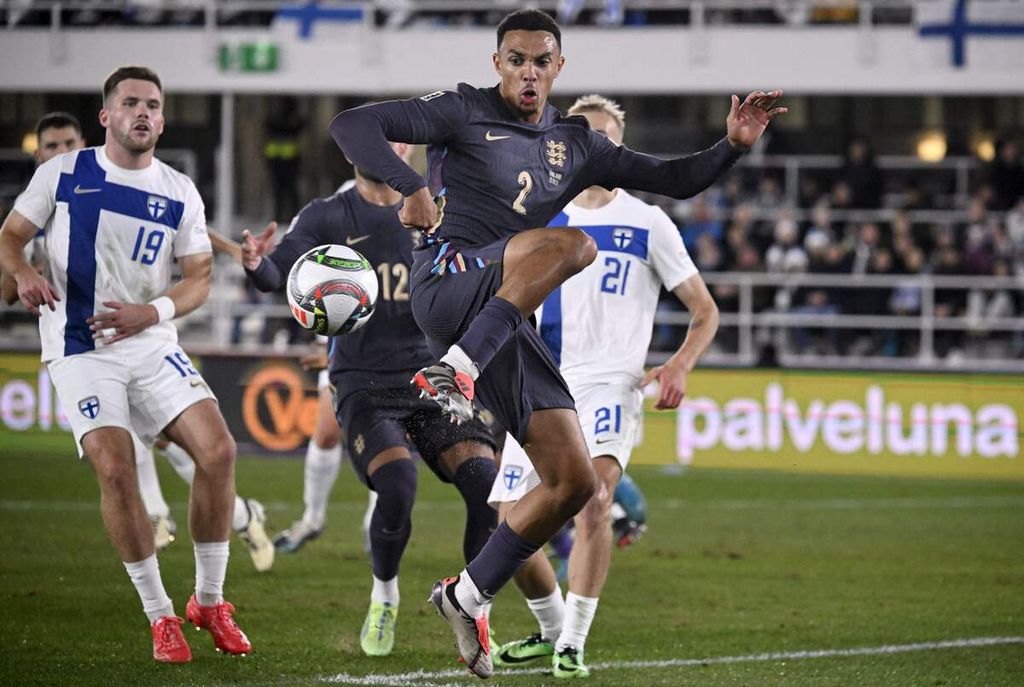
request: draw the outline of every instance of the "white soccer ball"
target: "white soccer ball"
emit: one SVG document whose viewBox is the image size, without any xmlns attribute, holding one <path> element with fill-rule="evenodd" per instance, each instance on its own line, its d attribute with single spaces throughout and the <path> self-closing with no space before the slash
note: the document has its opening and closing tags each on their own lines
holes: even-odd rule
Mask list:
<svg viewBox="0 0 1024 687">
<path fill-rule="evenodd" d="M 377 275 L 373 267 L 362 254 L 346 246 L 327 244 L 309 250 L 298 259 L 290 270 L 287 282 L 287 297 L 293 315 L 300 325 L 316 334 L 329 336 L 350 333 L 365 325 L 373 313 L 378 293 Z"/>
</svg>

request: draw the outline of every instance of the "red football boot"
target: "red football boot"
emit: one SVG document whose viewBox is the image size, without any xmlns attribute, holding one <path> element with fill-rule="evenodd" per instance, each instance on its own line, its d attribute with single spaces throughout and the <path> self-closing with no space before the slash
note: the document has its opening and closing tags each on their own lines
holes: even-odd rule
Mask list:
<svg viewBox="0 0 1024 687">
<path fill-rule="evenodd" d="M 194 594 L 189 599 L 186 609 L 187 618 L 199 629 L 206 629 L 211 633 L 216 649 L 230 654 L 243 656 L 252 652 L 252 646 L 246 635 L 238 626 L 232 617 L 235 607 L 230 603 L 223 601 L 213 606 L 200 606 Z"/>
<path fill-rule="evenodd" d="M 185 622 L 182 618 L 174 616 L 165 616 L 158 619 L 151 624 L 151 630 L 153 641 L 153 657 L 155 661 L 170 663 L 183 663 L 191 661 L 192 657 L 190 649 L 180 627 Z"/>
</svg>

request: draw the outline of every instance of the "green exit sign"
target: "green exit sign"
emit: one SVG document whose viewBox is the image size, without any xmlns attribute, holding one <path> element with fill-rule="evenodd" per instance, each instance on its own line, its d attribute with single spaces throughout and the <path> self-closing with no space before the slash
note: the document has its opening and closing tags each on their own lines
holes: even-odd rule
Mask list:
<svg viewBox="0 0 1024 687">
<path fill-rule="evenodd" d="M 241 43 L 221 43 L 219 47 L 219 66 L 222 71 L 262 73 L 277 71 L 279 64 L 277 44 L 266 42 L 243 42 Z"/>
</svg>

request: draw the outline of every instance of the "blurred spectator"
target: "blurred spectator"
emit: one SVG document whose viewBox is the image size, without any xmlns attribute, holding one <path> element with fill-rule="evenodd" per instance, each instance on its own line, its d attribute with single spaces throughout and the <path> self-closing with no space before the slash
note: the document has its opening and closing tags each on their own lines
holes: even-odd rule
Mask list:
<svg viewBox="0 0 1024 687">
<path fill-rule="evenodd" d="M 700 271 L 720 271 L 723 267 L 723 258 L 719 242 L 710 234 L 706 233 L 699 236 L 697 243 L 697 251 L 693 261 Z"/>
<path fill-rule="evenodd" d="M 996 150 L 996 156 L 987 168 L 987 181 L 992 193 L 989 208 L 998 211 L 1005 211 L 1011 209 L 1024 194 L 1024 163 L 1022 163 L 1020 148 L 1016 141 L 1008 140 L 997 141 Z"/>
<path fill-rule="evenodd" d="M 839 170 L 838 179 L 846 184 L 849 188 L 851 197 L 850 206 L 855 208 L 874 209 L 881 207 L 884 185 L 881 171 L 876 165 L 873 152 L 866 141 L 860 138 L 854 138 L 848 143 L 847 150 L 843 165 Z"/>
<path fill-rule="evenodd" d="M 773 272 L 799 273 L 806 271 L 808 264 L 808 257 L 804 250 L 798 243 L 799 234 L 796 222 L 788 216 L 780 219 L 775 225 L 774 242 L 769 248 L 765 257 L 766 271 Z"/>
<path fill-rule="evenodd" d="M 921 288 L 917 276 L 921 274 L 925 266 L 924 253 L 915 246 L 901 256 L 901 271 L 912 277 L 893 288 L 889 302 L 889 308 L 892 314 L 900 316 L 918 316 L 921 310 L 922 298 Z M 915 355 L 919 344 L 919 335 L 916 331 L 901 329 L 896 331 L 898 354 L 904 356 Z"/>
<path fill-rule="evenodd" d="M 935 301 L 935 319 L 961 317 L 964 313 L 968 294 L 962 289 L 952 288 L 936 288 L 934 297 Z M 954 245 L 944 245 L 939 249 L 935 259 L 933 273 L 938 276 L 961 275 L 963 270 L 960 254 Z M 942 358 L 949 356 L 958 357 L 961 353 L 963 333 L 957 330 L 935 330 L 935 354 Z"/>
<path fill-rule="evenodd" d="M 1013 291 L 1001 288 L 973 289 L 968 294 L 965 314 L 971 324 L 969 335 L 973 354 L 1004 356 L 1009 353 L 1013 333 L 1005 330 L 993 330 L 989 328 L 993 319 L 1014 317 L 1017 311 Z M 993 276 L 1003 278 L 1012 276 L 1010 264 L 1008 260 L 996 260 L 993 265 Z"/>
<path fill-rule="evenodd" d="M 722 222 L 712 217 L 710 204 L 706 195 L 702 193 L 692 199 L 689 204 L 690 212 L 690 218 L 684 223 L 682 234 L 685 246 L 690 253 L 695 255 L 700 237 L 705 234 L 710 234 L 714 241 L 721 242 L 723 229 Z"/>
<path fill-rule="evenodd" d="M 758 186 L 758 190 L 756 202 L 761 210 L 768 210 L 782 207 L 785 203 L 781 185 L 779 181 L 773 174 L 765 173 L 760 180 Z"/>
<path fill-rule="evenodd" d="M 290 95 L 271 101 L 271 111 L 268 116 L 265 125 L 266 134 L 264 146 L 264 156 L 267 162 L 273 193 L 272 218 L 287 224 L 295 216 L 300 208 L 299 201 L 298 182 L 301 159 L 300 137 L 305 125 L 304 119 L 301 114 L 298 99 Z"/>
<path fill-rule="evenodd" d="M 890 304 L 893 293 L 893 287 L 885 286 L 859 290 L 856 297 L 861 315 L 890 315 Z M 899 338 L 893 329 L 882 327 L 876 327 L 860 340 L 866 342 L 867 349 L 861 352 L 871 355 L 882 355 L 889 357 L 897 355 L 899 348 Z M 882 248 L 873 253 L 869 270 L 869 274 L 888 276 L 895 274 L 895 264 L 892 254 L 889 250 Z M 858 343 L 858 348 L 866 345 Z"/>
<path fill-rule="evenodd" d="M 853 250 L 853 256 L 851 270 L 852 274 L 863 274 L 867 273 L 875 252 L 880 248 L 881 233 L 878 224 L 871 222 L 865 222 L 858 228 Z"/>
<path fill-rule="evenodd" d="M 818 205 L 823 196 L 823 192 L 821 186 L 821 179 L 817 176 L 811 173 L 804 173 L 800 175 L 800 185 L 798 197 L 798 205 L 802 208 L 810 208 Z"/>
</svg>

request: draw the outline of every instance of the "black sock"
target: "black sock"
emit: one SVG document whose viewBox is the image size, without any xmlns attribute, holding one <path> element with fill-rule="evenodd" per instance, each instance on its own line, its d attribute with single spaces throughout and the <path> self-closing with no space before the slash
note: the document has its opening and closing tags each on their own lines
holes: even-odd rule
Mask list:
<svg viewBox="0 0 1024 687">
<path fill-rule="evenodd" d="M 516 533 L 503 521 L 474 560 L 467 564 L 466 570 L 481 594 L 491 599 L 512 577 L 519 568 L 540 546 L 526 541 Z"/>
<path fill-rule="evenodd" d="M 466 460 L 458 467 L 453 478 L 453 483 L 459 491 L 466 504 L 466 520 L 463 544 L 464 558 L 467 563 L 475 558 L 489 538 L 497 525 L 497 512 L 488 503 L 488 496 L 497 474 L 497 466 L 494 460 L 486 457 L 473 457 Z"/>
<path fill-rule="evenodd" d="M 400 562 L 411 532 L 411 515 L 417 487 L 417 470 L 412 460 L 400 459 L 383 464 L 369 479 L 379 497 L 370 521 L 370 534 L 373 575 L 381 580 L 389 580 L 398 574 Z"/>
<path fill-rule="evenodd" d="M 523 321 L 523 317 L 518 308 L 506 300 L 496 296 L 490 298 L 473 320 L 457 344 L 477 366 L 481 373 L 497 352 L 509 339 Z"/>
</svg>

